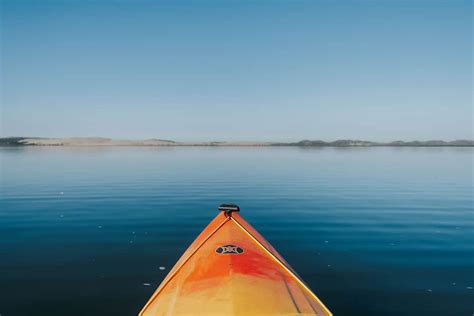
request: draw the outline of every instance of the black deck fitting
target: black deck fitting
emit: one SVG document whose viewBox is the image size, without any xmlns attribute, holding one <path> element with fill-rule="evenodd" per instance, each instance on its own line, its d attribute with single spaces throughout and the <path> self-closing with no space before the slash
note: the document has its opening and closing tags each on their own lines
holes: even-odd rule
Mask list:
<svg viewBox="0 0 474 316">
<path fill-rule="evenodd" d="M 239 206 L 235 204 L 222 204 L 218 207 L 219 211 L 223 211 L 228 215 L 229 215 L 233 212 L 239 212 L 240 210 Z"/>
</svg>

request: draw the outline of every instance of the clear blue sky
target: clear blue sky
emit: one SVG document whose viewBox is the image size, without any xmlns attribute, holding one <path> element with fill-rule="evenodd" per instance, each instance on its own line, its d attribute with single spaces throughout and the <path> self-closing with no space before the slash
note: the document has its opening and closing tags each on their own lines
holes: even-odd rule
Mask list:
<svg viewBox="0 0 474 316">
<path fill-rule="evenodd" d="M 472 138 L 472 1 L 445 0 L 315 1 L 68 1 L 46 1 L 1 0 L 2 62 L 1 136 L 101 136 L 119 138 L 161 138 L 179 140 L 280 140 L 357 138 L 373 140 L 448 139 Z"/>
</svg>

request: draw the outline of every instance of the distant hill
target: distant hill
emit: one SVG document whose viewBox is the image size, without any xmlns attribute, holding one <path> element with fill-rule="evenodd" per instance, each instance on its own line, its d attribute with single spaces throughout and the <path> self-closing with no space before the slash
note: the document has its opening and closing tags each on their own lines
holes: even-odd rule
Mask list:
<svg viewBox="0 0 474 316">
<path fill-rule="evenodd" d="M 177 144 L 173 141 L 156 139 L 140 140 L 116 140 L 108 138 L 96 137 L 83 137 L 61 138 L 40 138 L 18 137 L 9 137 L 5 138 L 0 138 L 0 146 L 77 146 L 167 146 Z"/>
<path fill-rule="evenodd" d="M 418 141 L 408 141 L 376 142 L 361 140 L 342 139 L 328 142 L 320 140 L 304 140 L 297 142 L 280 143 L 274 142 L 254 142 L 250 141 L 244 142 L 230 142 L 220 141 L 198 142 L 178 142 L 170 140 L 155 139 L 157 138 L 142 140 L 117 140 L 108 138 L 96 137 L 49 138 L 27 137 L 6 137 L 0 139 L 0 146 L 286 146 L 309 147 L 375 147 L 379 146 L 402 147 L 474 147 L 474 140 L 462 140 L 446 141 L 440 140 Z"/>
<path fill-rule="evenodd" d="M 4 138 L 0 138 L 0 146 L 17 146 L 26 145 L 22 142 L 26 139 L 28 139 L 25 137 L 6 137 Z M 29 138 L 30 139 L 35 139 L 33 138 Z"/>
<path fill-rule="evenodd" d="M 440 140 L 418 141 L 406 141 L 380 142 L 376 142 L 360 140 L 338 140 L 330 142 L 327 142 L 319 140 L 304 140 L 299 142 L 293 143 L 281 144 L 281 145 L 321 147 L 325 146 L 336 147 L 362 147 L 381 146 L 404 147 L 402 146 L 411 147 L 426 147 L 449 146 L 456 146 L 460 147 L 467 146 L 474 146 L 474 140 L 464 140 L 444 141 Z"/>
<path fill-rule="evenodd" d="M 299 142 L 293 143 L 289 143 L 286 145 L 295 146 L 303 146 L 320 147 L 327 146 L 338 147 L 369 146 L 373 146 L 380 145 L 380 143 L 373 142 L 369 141 L 357 140 L 338 140 L 330 142 L 326 142 L 321 140 L 304 140 Z"/>
<path fill-rule="evenodd" d="M 450 141 L 434 140 L 430 140 L 428 141 L 411 141 L 407 142 L 401 141 L 396 141 L 388 143 L 388 145 L 393 146 L 474 146 L 474 140 L 458 140 Z"/>
</svg>

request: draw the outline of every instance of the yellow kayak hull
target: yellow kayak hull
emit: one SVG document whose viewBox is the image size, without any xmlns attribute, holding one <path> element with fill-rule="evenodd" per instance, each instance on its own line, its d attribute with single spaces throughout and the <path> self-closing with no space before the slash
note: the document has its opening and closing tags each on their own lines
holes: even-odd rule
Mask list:
<svg viewBox="0 0 474 316">
<path fill-rule="evenodd" d="M 165 278 L 139 314 L 141 316 L 179 315 L 332 315 L 316 295 L 312 292 L 278 253 L 259 233 L 236 212 L 221 212 L 202 232 L 190 246 Z"/>
</svg>

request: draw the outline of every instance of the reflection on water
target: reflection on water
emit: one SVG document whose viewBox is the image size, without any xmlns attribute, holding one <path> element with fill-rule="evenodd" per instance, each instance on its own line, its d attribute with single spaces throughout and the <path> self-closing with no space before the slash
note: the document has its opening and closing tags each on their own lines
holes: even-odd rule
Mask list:
<svg viewBox="0 0 474 316">
<path fill-rule="evenodd" d="M 340 315 L 472 315 L 474 311 L 474 265 L 473 148 L 134 148 L 109 148 L 24 147 L 20 148 L 0 148 L 1 167 L 0 210 L 0 315 L 135 315 L 191 241 L 216 214 L 216 206 L 223 202 L 235 202 L 241 206 L 242 214 L 271 242 L 334 313 Z"/>
</svg>

